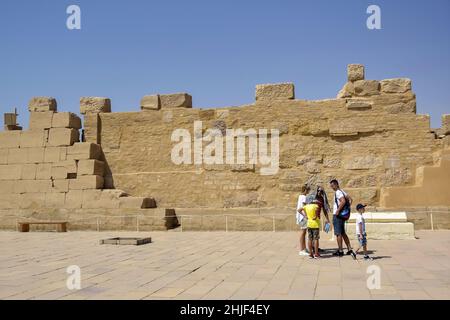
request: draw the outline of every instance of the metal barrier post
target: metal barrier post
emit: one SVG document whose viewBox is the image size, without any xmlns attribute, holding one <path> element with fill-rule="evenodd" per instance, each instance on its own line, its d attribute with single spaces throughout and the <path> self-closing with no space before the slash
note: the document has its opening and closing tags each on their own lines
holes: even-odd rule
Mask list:
<svg viewBox="0 0 450 320">
<path fill-rule="evenodd" d="M 97 228 L 97 232 L 99 232 L 100 231 L 99 218 L 96 219 Z"/>
<path fill-rule="evenodd" d="M 273 216 L 273 232 L 275 232 L 275 216 Z"/>
</svg>

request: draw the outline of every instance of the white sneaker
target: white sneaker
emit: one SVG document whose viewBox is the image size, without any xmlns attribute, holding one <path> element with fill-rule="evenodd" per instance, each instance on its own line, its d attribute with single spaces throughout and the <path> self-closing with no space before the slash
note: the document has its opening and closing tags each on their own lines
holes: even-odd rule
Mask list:
<svg viewBox="0 0 450 320">
<path fill-rule="evenodd" d="M 302 250 L 300 251 L 299 252 L 299 256 L 309 256 L 309 253 L 306 252 L 306 250 Z"/>
</svg>

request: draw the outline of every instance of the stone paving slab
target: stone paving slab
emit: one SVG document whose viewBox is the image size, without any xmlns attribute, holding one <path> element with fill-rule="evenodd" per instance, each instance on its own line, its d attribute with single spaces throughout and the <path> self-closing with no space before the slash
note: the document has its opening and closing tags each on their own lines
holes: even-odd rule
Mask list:
<svg viewBox="0 0 450 320">
<path fill-rule="evenodd" d="M 377 299 L 450 299 L 450 231 L 417 231 L 417 240 L 369 240 L 369 247 L 375 260 L 367 262 L 359 255 L 357 262 L 348 256 L 338 258 L 330 256 L 336 246 L 329 235 L 322 235 L 320 247 L 327 251 L 322 259 L 316 260 L 298 256 L 298 241 L 296 232 L 83 232 L 61 233 L 32 232 L 28 233 L 0 232 L 0 299 L 182 299 Z M 138 246 L 100 245 L 98 240 L 118 236 L 151 236 L 154 243 Z M 80 266 L 81 273 L 81 290 L 69 290 L 65 284 L 69 275 L 65 270 L 72 265 Z M 379 266 L 381 288 L 369 290 L 366 283 L 368 277 L 367 268 L 372 265 Z"/>
</svg>

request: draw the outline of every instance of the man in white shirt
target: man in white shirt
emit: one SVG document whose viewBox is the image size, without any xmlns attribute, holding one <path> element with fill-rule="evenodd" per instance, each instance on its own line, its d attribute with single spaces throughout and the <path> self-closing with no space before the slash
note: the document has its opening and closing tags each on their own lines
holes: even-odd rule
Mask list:
<svg viewBox="0 0 450 320">
<path fill-rule="evenodd" d="M 340 217 L 340 213 L 346 206 L 350 206 L 352 201 L 351 197 L 347 195 L 344 191 L 340 189 L 338 181 L 334 179 L 330 181 L 330 186 L 335 192 L 334 198 L 333 215 L 333 225 L 334 233 L 336 236 L 338 247 L 338 249 L 333 255 L 341 257 L 344 255 L 343 250 L 343 239 L 348 249 L 346 255 L 352 255 L 353 259 L 356 259 L 356 255 L 352 249 L 350 242 L 345 230 L 345 220 Z"/>
</svg>

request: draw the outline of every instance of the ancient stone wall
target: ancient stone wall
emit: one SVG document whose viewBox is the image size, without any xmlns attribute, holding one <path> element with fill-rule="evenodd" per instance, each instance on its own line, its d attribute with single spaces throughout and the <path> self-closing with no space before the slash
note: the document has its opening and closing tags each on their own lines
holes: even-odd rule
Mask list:
<svg viewBox="0 0 450 320">
<path fill-rule="evenodd" d="M 296 99 L 293 83 L 257 85 L 255 103 L 245 106 L 208 109 L 192 108 L 194 99 L 187 93 L 146 95 L 142 99 L 140 112 L 111 112 L 111 102 L 108 98 L 84 97 L 80 99 L 80 108 L 84 121 L 71 112 L 57 112 L 56 100 L 48 97 L 36 97 L 29 102 L 30 128 L 23 131 L 15 123 L 6 125 L 0 137 L 0 227 L 12 228 L 17 220 L 26 217 L 41 219 L 70 219 L 73 230 L 79 224 L 80 228 L 95 227 L 95 219 L 102 216 L 110 226 L 153 229 L 167 227 L 167 208 L 176 208 L 179 214 L 197 214 L 202 224 L 209 219 L 207 215 L 217 215 L 207 227 L 212 230 L 224 214 L 233 214 L 235 227 L 259 228 L 254 217 L 237 217 L 241 213 L 258 215 L 264 228 L 296 229 L 291 216 L 302 185 L 323 185 L 333 198 L 327 182 L 336 177 L 355 200 L 376 207 L 386 205 L 395 208 L 398 194 L 417 189 L 396 189 L 403 186 L 426 188 L 431 183 L 422 181 L 428 176 L 440 179 L 439 186 L 446 184 L 442 180 L 449 172 L 447 162 L 439 162 L 442 154 L 448 155 L 450 144 L 450 115 L 444 115 L 441 129 L 431 129 L 428 115 L 416 115 L 416 99 L 409 79 L 365 80 L 363 65 L 349 65 L 347 82 L 335 99 L 311 101 Z M 435 197 L 423 197 L 414 206 L 447 206 Z M 271 155 L 279 149 L 272 167 L 262 155 Z M 235 136 L 228 141 L 226 134 L 232 130 Z M 188 140 L 181 139 L 180 132 L 190 135 Z M 245 151 L 243 162 L 238 161 L 241 150 Z M 446 212 L 443 224 L 449 220 Z M 229 142 L 236 149 L 230 151 Z M 405 206 L 406 196 L 400 206 Z M 194 218 L 190 224 L 198 224 Z"/>
<path fill-rule="evenodd" d="M 430 129 L 429 115 L 416 115 L 416 99 L 409 79 L 364 80 L 364 68 L 360 65 L 350 65 L 348 71 L 348 81 L 335 99 L 313 101 L 295 100 L 293 84 L 259 85 L 256 89 L 256 102 L 250 105 L 213 109 L 192 109 L 192 98 L 185 94 L 145 96 L 141 103 L 142 112 L 112 113 L 100 113 L 85 116 L 86 141 L 101 143 L 109 169 L 105 179 L 106 186 L 120 188 L 133 195 L 151 194 L 159 205 L 181 207 L 294 207 L 301 186 L 305 183 L 326 185 L 330 179 L 337 178 L 345 189 L 353 195 L 354 199 L 378 207 L 380 187 L 414 184 L 416 167 L 433 163 L 433 151 L 441 149 L 449 137 L 442 136 L 438 140 L 436 133 Z M 201 121 L 203 138 L 208 135 L 207 129 L 279 129 L 280 160 L 278 173 L 271 175 L 261 175 L 260 165 L 214 164 L 175 164 L 170 157 L 176 142 L 171 141 L 172 132 L 180 128 L 189 130 L 194 140 L 194 121 Z M 211 142 L 203 142 L 204 149 Z M 196 155 L 192 147 L 192 159 Z"/>
</svg>

